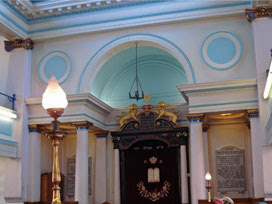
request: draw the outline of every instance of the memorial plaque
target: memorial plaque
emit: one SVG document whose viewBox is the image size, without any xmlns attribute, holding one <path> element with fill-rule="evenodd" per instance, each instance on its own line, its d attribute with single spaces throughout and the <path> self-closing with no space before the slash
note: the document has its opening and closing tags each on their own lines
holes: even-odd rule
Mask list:
<svg viewBox="0 0 272 204">
<path fill-rule="evenodd" d="M 67 194 L 68 200 L 74 200 L 75 184 L 75 168 L 76 160 L 75 156 L 71 156 L 73 157 L 67 158 Z"/>
<path fill-rule="evenodd" d="M 244 154 L 244 150 L 232 146 L 228 146 L 216 151 L 216 157 L 217 179 L 217 191 L 221 193 L 221 194 L 225 194 L 228 192 L 236 192 L 240 194 L 244 194 L 246 191 L 246 182 L 245 171 Z"/>
<path fill-rule="evenodd" d="M 76 162 L 76 158 L 77 157 L 73 156 L 69 158 L 67 158 L 67 196 L 69 201 L 74 200 L 75 188 L 75 172 L 76 166 L 75 168 Z M 91 195 L 92 193 L 91 184 L 91 180 L 92 162 L 92 157 L 89 157 L 88 160 L 88 195 Z"/>
<path fill-rule="evenodd" d="M 92 169 L 92 157 L 89 157 L 88 160 L 88 194 L 89 196 L 92 195 L 91 181 Z"/>
</svg>

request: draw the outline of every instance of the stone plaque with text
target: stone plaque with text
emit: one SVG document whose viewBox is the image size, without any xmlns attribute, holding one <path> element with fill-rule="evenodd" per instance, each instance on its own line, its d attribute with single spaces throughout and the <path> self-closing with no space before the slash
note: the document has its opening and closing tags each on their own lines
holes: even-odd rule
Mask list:
<svg viewBox="0 0 272 204">
<path fill-rule="evenodd" d="M 77 157 L 73 156 L 67 159 L 67 195 L 69 201 L 74 200 L 75 188 L 75 172 L 76 166 L 75 168 L 76 162 L 76 158 Z M 88 179 L 88 195 L 91 195 L 92 193 L 91 184 L 91 180 L 92 162 L 92 157 L 89 157 L 88 160 L 88 178 L 85 179 Z"/>
<path fill-rule="evenodd" d="M 226 146 L 228 147 L 224 147 L 221 149 L 216 151 L 216 157 L 217 179 L 217 191 L 221 193 L 221 194 L 225 194 L 228 192 L 236 192 L 240 194 L 244 194 L 246 190 L 245 164 L 244 161 L 244 150 L 231 146 Z"/>
</svg>

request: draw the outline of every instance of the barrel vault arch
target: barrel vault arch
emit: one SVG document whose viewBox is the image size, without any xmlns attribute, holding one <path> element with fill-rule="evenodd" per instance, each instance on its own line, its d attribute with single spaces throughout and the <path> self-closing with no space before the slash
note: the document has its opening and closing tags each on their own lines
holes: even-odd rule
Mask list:
<svg viewBox="0 0 272 204">
<path fill-rule="evenodd" d="M 108 42 L 98 49 L 91 57 L 88 61 L 82 72 L 79 83 L 77 93 L 89 93 L 94 80 L 97 74 L 105 62 L 107 62 L 110 58 L 118 53 L 123 50 L 135 46 L 136 41 L 142 46 L 150 46 L 154 47 L 159 48 L 167 52 L 177 59 L 184 68 L 189 85 L 196 83 L 195 76 L 193 68 L 189 59 L 180 47 L 173 42 L 164 37 L 158 35 L 146 33 L 134 33 L 132 34 L 128 34 L 120 36 Z"/>
</svg>

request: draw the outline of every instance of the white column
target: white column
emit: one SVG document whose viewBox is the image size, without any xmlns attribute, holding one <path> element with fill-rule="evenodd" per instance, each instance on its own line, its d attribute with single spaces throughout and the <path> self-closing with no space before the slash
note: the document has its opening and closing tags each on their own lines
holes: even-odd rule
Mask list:
<svg viewBox="0 0 272 204">
<path fill-rule="evenodd" d="M 8 95 L 16 94 L 15 109 L 19 117 L 14 121 L 13 132 L 14 141 L 18 142 L 18 146 L 17 159 L 8 159 L 6 163 L 5 175 L 5 179 L 4 196 L 7 202 L 17 202 L 26 201 L 27 194 L 28 170 L 28 157 L 29 155 L 28 150 L 29 140 L 28 119 L 28 115 L 27 108 L 25 102 L 25 98 L 28 98 L 30 95 L 30 89 L 31 75 L 30 77 L 31 69 L 31 60 L 32 50 L 26 50 L 22 48 L 18 48 L 13 50 L 10 55 L 9 61 L 8 74 Z"/>
<path fill-rule="evenodd" d="M 77 128 L 77 137 L 76 162 L 75 183 L 75 201 L 77 201 L 81 204 L 88 204 L 88 125 L 84 124 L 85 125 L 78 125 Z"/>
<path fill-rule="evenodd" d="M 267 144 L 266 128 L 265 127 L 269 118 L 270 114 L 269 107 L 269 102 L 263 98 L 263 94 L 267 78 L 266 70 L 269 69 L 271 58 L 270 50 L 271 48 L 271 39 L 272 25 L 271 18 L 267 17 L 268 18 L 257 18 L 251 23 L 253 35 L 255 52 L 252 57 L 255 58 L 256 66 L 257 89 L 258 99 L 258 103 L 260 126 L 259 132 L 262 134 L 262 144 Z"/>
<path fill-rule="evenodd" d="M 187 168 L 187 162 L 186 151 L 186 147 L 185 145 L 181 145 L 180 148 L 181 172 L 181 203 L 183 204 L 187 204 L 189 203 L 188 190 L 188 185 Z"/>
<path fill-rule="evenodd" d="M 263 198 L 264 196 L 264 185 L 263 164 L 263 158 L 262 141 L 262 137 L 259 130 L 260 128 L 260 121 L 258 115 L 258 110 L 247 110 L 250 120 L 251 141 L 251 151 L 253 178 L 252 185 L 253 183 L 253 197 L 256 198 Z"/>
<path fill-rule="evenodd" d="M 189 145 L 190 149 L 190 168 L 191 190 L 191 203 L 194 204 L 198 204 L 198 200 L 201 199 L 206 199 L 205 178 L 204 152 L 203 138 L 202 127 L 202 120 L 203 114 L 196 114 L 198 115 L 193 115 L 193 117 L 188 117 L 190 120 L 190 141 Z"/>
<path fill-rule="evenodd" d="M 114 149 L 114 204 L 120 204 L 121 197 L 120 190 L 120 160 L 119 149 Z"/>
<path fill-rule="evenodd" d="M 28 180 L 27 199 L 25 199 L 29 202 L 36 202 L 40 201 L 40 196 L 41 176 L 41 133 L 39 132 L 37 127 L 36 126 L 34 127 L 29 127 L 29 160 L 28 164 L 29 168 L 28 173 Z"/>
<path fill-rule="evenodd" d="M 95 204 L 100 204 L 106 202 L 106 191 L 107 193 L 106 184 L 107 173 L 106 171 L 107 167 L 106 166 L 106 147 L 107 137 L 107 133 L 103 133 L 105 134 L 99 135 L 97 133 L 96 138 L 97 136 L 96 143 L 96 156 L 95 175 Z"/>
</svg>

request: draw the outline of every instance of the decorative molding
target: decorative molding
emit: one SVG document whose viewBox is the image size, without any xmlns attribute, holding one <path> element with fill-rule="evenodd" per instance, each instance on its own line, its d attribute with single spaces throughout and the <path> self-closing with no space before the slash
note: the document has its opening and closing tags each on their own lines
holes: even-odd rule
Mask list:
<svg viewBox="0 0 272 204">
<path fill-rule="evenodd" d="M 186 114 L 187 119 L 191 121 L 192 122 L 201 122 L 204 118 L 204 114 L 202 113 L 194 113 L 192 114 Z"/>
<path fill-rule="evenodd" d="M 120 0 L 92 0 L 76 1 L 72 0 L 62 1 L 48 1 L 34 4 L 29 1 L 21 0 L 6 0 L 2 3 L 25 22 L 28 23 L 45 21 L 49 19 L 57 19 L 66 16 L 74 16 L 82 14 L 87 14 L 95 12 L 99 12 L 117 9 L 124 8 L 128 8 L 138 6 L 143 6 L 155 4 L 171 3 L 171 1 L 155 0 L 132 0 L 128 1 Z M 231 3 L 215 3 L 211 4 L 199 3 L 194 6 L 194 4 L 190 4 L 184 5 L 184 2 L 181 2 L 184 8 L 179 10 L 164 12 L 161 15 L 165 13 L 168 14 L 182 12 L 195 11 L 211 9 L 215 9 L 229 7 L 233 7 L 250 5 L 251 1 L 249 0 L 247 1 Z M 180 2 L 175 3 L 177 9 L 181 6 Z"/>
<path fill-rule="evenodd" d="M 206 1 L 196 3 L 180 1 L 161 1 L 155 4 L 145 4 L 146 9 L 142 9 L 141 12 L 133 8 L 134 4 L 129 7 L 119 7 L 120 5 L 113 7 L 109 6 L 108 9 L 101 10 L 96 8 L 86 12 L 73 12 L 62 14 L 55 14 L 55 16 L 48 16 L 44 18 L 37 18 L 36 21 L 28 19 L 6 0 L 4 1 L 0 1 L 0 7 L 5 8 L 4 12 L 0 9 L 0 15 L 8 22 L 4 24 L 10 29 L 22 37 L 29 36 L 33 39 L 45 39 L 52 38 L 74 34 L 95 32 L 103 30 L 103 31 L 113 29 L 132 27 L 157 23 L 161 23 L 181 21 L 191 19 L 195 19 L 218 16 L 230 16 L 243 14 L 245 9 L 251 5 L 251 1 L 227 2 L 221 1 L 219 2 L 215 1 L 211 3 Z M 97 13 L 103 14 L 101 18 L 97 19 Z M 82 18 L 82 14 L 89 16 L 88 18 Z M 56 1 L 46 1 L 49 2 L 58 2 Z M 67 1 L 58 1 L 63 2 Z"/>
<path fill-rule="evenodd" d="M 30 38 L 25 38 L 27 39 L 19 39 L 8 41 L 4 41 L 5 46 L 5 50 L 8 52 L 10 52 L 14 49 L 19 48 L 23 48 L 27 50 L 32 50 L 33 48 L 34 43 L 33 42 Z"/>
<path fill-rule="evenodd" d="M 247 9 L 246 8 L 245 12 L 247 16 L 247 20 L 250 22 L 252 22 L 255 18 L 272 17 L 272 7 L 255 7 L 257 8 Z"/>
<path fill-rule="evenodd" d="M 253 88 L 257 88 L 257 83 L 256 78 L 250 78 L 252 79 L 233 80 L 217 82 L 199 83 L 196 84 L 180 85 L 177 86 L 179 90 L 185 92 L 186 94 L 203 92 L 207 92 L 220 91 L 236 89 Z"/>
<path fill-rule="evenodd" d="M 259 114 L 258 109 L 248 109 L 247 112 L 248 117 L 251 118 L 255 118 L 259 116 Z"/>
<path fill-rule="evenodd" d="M 132 0 L 128 1 L 116 0 L 92 0 L 76 1 L 72 0 L 60 1 L 53 1 L 36 3 L 34 4 L 29 1 L 21 0 L 13 1 L 15 0 L 5 0 L 4 4 L 11 9 L 26 22 L 30 23 L 33 22 L 37 22 L 44 21 L 50 19 L 56 19 L 65 16 L 71 16 L 93 12 L 97 11 L 110 10 L 118 8 L 125 8 L 142 5 L 158 3 L 162 0 Z"/>
<path fill-rule="evenodd" d="M 236 80 L 217 82 L 201 83 L 197 84 L 183 85 L 179 85 L 178 87 L 181 93 L 186 100 L 188 104 L 189 109 L 189 113 L 197 113 L 216 112 L 220 112 L 234 110 L 239 110 L 254 109 L 258 107 L 257 88 L 256 79 L 245 79 L 241 80 Z"/>
</svg>

